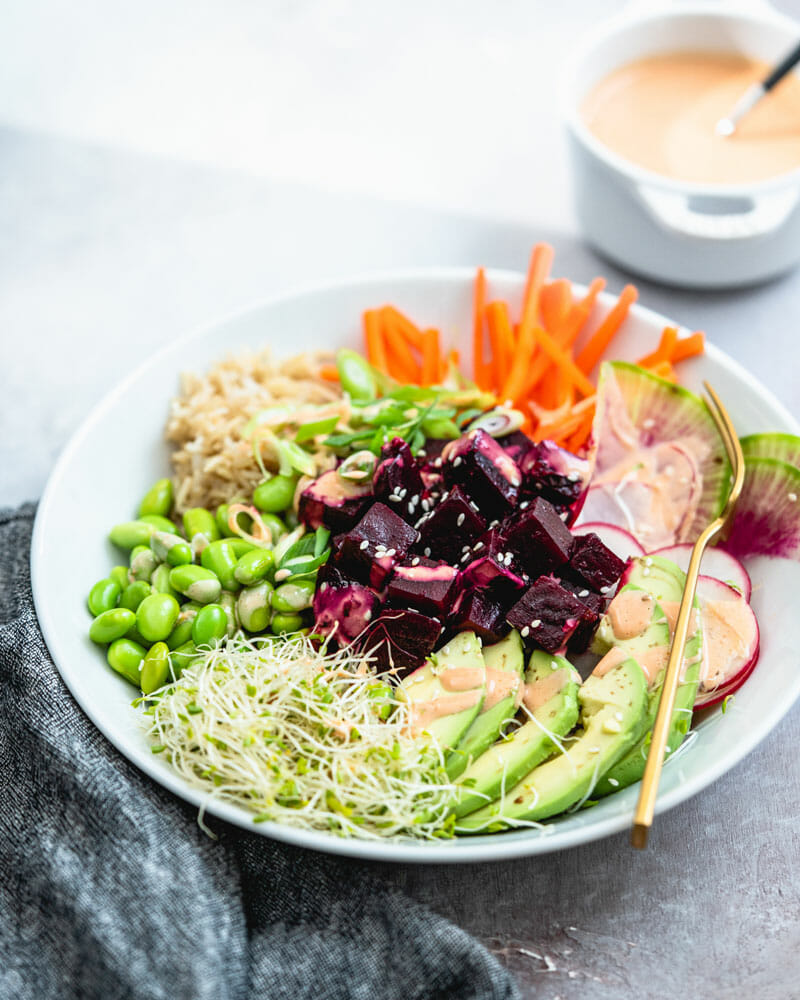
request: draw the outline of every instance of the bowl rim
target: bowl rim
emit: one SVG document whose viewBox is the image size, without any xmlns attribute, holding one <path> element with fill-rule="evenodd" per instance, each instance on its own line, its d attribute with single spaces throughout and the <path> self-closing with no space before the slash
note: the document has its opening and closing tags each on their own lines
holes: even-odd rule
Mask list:
<svg viewBox="0 0 800 1000">
<path fill-rule="evenodd" d="M 600 141 L 585 124 L 579 110 L 579 102 L 573 93 L 580 64 L 602 46 L 631 29 L 659 21 L 688 21 L 700 17 L 714 17 L 720 20 L 733 21 L 784 28 L 793 41 L 800 35 L 800 22 L 767 4 L 748 9 L 726 9 L 721 6 L 701 3 L 689 6 L 641 11 L 634 9 L 622 13 L 585 37 L 565 64 L 559 77 L 558 102 L 560 115 L 569 135 L 607 168 L 641 187 L 654 187 L 690 197 L 722 197 L 748 199 L 793 187 L 800 187 L 800 166 L 762 180 L 735 184 L 685 181 L 665 176 L 628 160 Z M 625 64 L 620 60 L 616 68 Z M 704 51 L 699 47 L 694 51 Z"/>
<path fill-rule="evenodd" d="M 181 777 L 146 751 L 144 740 L 141 753 L 132 756 L 118 748 L 111 726 L 93 704 L 82 701 L 59 666 L 59 633 L 42 593 L 49 566 L 45 542 L 49 520 L 62 476 L 87 436 L 115 405 L 119 396 L 147 370 L 172 354 L 178 355 L 187 344 L 252 313 L 273 308 L 291 300 L 358 287 L 365 289 L 390 282 L 423 283 L 460 282 L 472 284 L 475 268 L 465 266 L 373 271 L 326 282 L 300 283 L 286 291 L 259 300 L 188 331 L 149 356 L 113 387 L 89 412 L 60 453 L 39 502 L 31 542 L 31 582 L 35 609 L 46 645 L 58 673 L 81 710 L 115 750 L 162 787 L 205 812 L 250 832 L 299 847 L 370 861 L 430 864 L 450 864 L 500 861 L 549 853 L 593 842 L 630 828 L 632 814 L 625 812 L 597 821 L 588 837 L 584 827 L 562 832 L 552 825 L 532 838 L 527 830 L 510 831 L 500 835 L 483 835 L 436 843 L 406 839 L 375 841 L 335 837 L 322 831 L 309 831 L 269 821 L 255 826 L 252 813 L 186 785 Z M 655 811 L 658 815 L 687 800 L 739 763 L 780 721 L 800 696 L 800 671 L 795 684 L 783 699 L 777 699 L 766 726 L 738 741 L 729 754 L 694 779 L 659 797 Z M 792 433 L 800 434 L 800 424 L 780 401 L 741 365 L 710 343 L 705 350 L 714 362 L 748 385 L 760 398 L 766 398 Z M 526 276 L 517 270 L 488 268 L 487 279 L 510 282 L 522 290 Z M 651 324 L 674 325 L 666 316 L 636 303 L 631 312 Z M 617 299 L 611 292 L 602 292 L 598 299 L 608 307 Z M 579 296 L 587 287 L 576 282 L 573 287 Z"/>
</svg>

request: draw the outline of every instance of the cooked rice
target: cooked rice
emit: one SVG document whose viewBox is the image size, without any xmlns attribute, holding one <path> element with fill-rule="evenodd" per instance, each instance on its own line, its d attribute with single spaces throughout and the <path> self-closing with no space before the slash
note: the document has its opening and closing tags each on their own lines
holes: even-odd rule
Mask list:
<svg viewBox="0 0 800 1000">
<path fill-rule="evenodd" d="M 166 439 L 176 447 L 172 456 L 175 484 L 176 509 L 179 514 L 192 507 L 215 508 L 236 498 L 248 500 L 263 477 L 254 455 L 252 441 L 242 438 L 242 430 L 250 419 L 261 410 L 276 405 L 290 405 L 294 411 L 306 404 L 319 405 L 333 402 L 341 398 L 340 387 L 319 377 L 320 365 L 333 363 L 334 357 L 329 351 L 301 354 L 276 363 L 266 351 L 229 357 L 213 366 L 205 375 L 187 374 L 182 375 L 180 396 L 173 400 L 166 428 Z M 275 459 L 265 448 L 261 450 L 264 466 L 277 470 Z M 332 459 L 322 452 L 319 458 L 320 472 Z"/>
</svg>

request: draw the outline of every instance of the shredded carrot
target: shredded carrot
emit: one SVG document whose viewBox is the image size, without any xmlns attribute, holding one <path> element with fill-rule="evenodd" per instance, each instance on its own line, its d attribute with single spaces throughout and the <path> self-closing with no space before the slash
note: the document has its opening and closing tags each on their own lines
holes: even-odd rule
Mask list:
<svg viewBox="0 0 800 1000">
<path fill-rule="evenodd" d="M 388 367 L 386 350 L 383 338 L 381 315 L 378 310 L 366 310 L 363 315 L 364 335 L 368 360 L 379 369 L 388 374 Z"/>
<path fill-rule="evenodd" d="M 517 342 L 512 352 L 512 362 L 500 393 L 500 399 L 515 401 L 522 396 L 527 381 L 529 368 L 535 345 L 534 332 L 526 328 L 520 330 Z"/>
<path fill-rule="evenodd" d="M 666 327 L 663 331 L 657 349 L 638 360 L 637 364 L 643 367 L 652 367 L 663 361 L 670 361 L 677 339 L 678 329 L 673 327 Z"/>
<path fill-rule="evenodd" d="M 514 348 L 514 337 L 507 304 L 500 301 L 493 301 L 488 304 L 486 311 L 493 357 L 492 388 L 498 393 L 505 382 L 505 374 L 509 369 L 513 360 Z"/>
<path fill-rule="evenodd" d="M 684 360 L 702 353 L 705 346 L 705 337 L 703 333 L 698 331 L 687 337 L 677 340 L 674 346 L 669 359 L 673 364 L 680 361 Z"/>
<path fill-rule="evenodd" d="M 440 361 L 439 332 L 435 329 L 427 329 L 422 332 L 422 361 L 421 384 L 426 387 L 438 382 Z"/>
<path fill-rule="evenodd" d="M 331 382 L 340 382 L 339 373 L 337 367 L 334 365 L 324 365 L 320 367 L 319 376 L 324 380 Z"/>
<path fill-rule="evenodd" d="M 386 321 L 390 321 L 394 328 L 409 344 L 419 351 L 422 347 L 422 332 L 409 318 L 393 306 L 388 305 L 383 307 L 381 311 Z M 387 327 L 390 322 L 386 322 Z"/>
<path fill-rule="evenodd" d="M 638 293 L 635 287 L 631 285 L 626 285 L 621 292 L 617 302 L 580 352 L 576 360 L 577 366 L 588 376 L 605 352 L 627 316 L 631 306 L 637 299 Z"/>
<path fill-rule="evenodd" d="M 533 328 L 539 320 L 540 314 L 540 294 L 550 270 L 554 257 L 554 250 L 549 244 L 539 243 L 534 248 L 531 255 L 523 297 L 522 312 L 520 323 L 520 329 Z"/>
<path fill-rule="evenodd" d="M 540 295 L 540 311 L 543 325 L 545 329 L 554 334 L 562 328 L 572 308 L 572 292 L 570 282 L 566 279 L 557 279 L 543 286 Z"/>
<path fill-rule="evenodd" d="M 665 360 L 661 360 L 655 365 L 648 368 L 649 371 L 658 376 L 671 382 L 677 382 L 677 376 L 670 362 Z"/>
<path fill-rule="evenodd" d="M 605 287 L 606 283 L 604 278 L 595 278 L 591 283 L 587 292 L 583 299 L 574 305 L 564 323 L 563 331 L 559 335 L 559 341 L 566 347 L 571 346 L 575 341 L 588 318 L 600 293 Z"/>
<path fill-rule="evenodd" d="M 553 338 L 541 327 L 537 327 L 534 332 L 535 338 L 539 345 L 548 356 L 564 373 L 573 385 L 585 396 L 592 395 L 596 389 L 593 384 L 580 369 L 565 350 L 559 346 Z"/>
<path fill-rule="evenodd" d="M 388 364 L 388 373 L 393 377 L 402 382 L 419 384 L 421 374 L 421 370 L 413 356 L 408 342 L 397 327 L 394 317 L 390 315 L 384 314 L 384 334 Z"/>
<path fill-rule="evenodd" d="M 491 367 L 484 362 L 484 336 L 485 314 L 486 286 L 485 272 L 483 268 L 478 268 L 474 288 L 473 311 L 473 354 L 474 376 L 476 384 L 483 390 L 490 388 L 491 376 Z"/>
</svg>

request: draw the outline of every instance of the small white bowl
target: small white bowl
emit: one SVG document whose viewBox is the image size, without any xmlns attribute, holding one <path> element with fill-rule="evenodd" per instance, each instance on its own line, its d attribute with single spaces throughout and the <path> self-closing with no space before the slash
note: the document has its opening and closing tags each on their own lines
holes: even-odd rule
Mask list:
<svg viewBox="0 0 800 1000">
<path fill-rule="evenodd" d="M 800 38 L 800 24 L 759 0 L 744 5 L 686 3 L 666 9 L 644 10 L 638 3 L 593 35 L 581 47 L 566 68 L 562 89 L 562 111 L 567 127 L 578 218 L 587 240 L 607 257 L 641 275 L 667 283 L 689 287 L 724 288 L 759 282 L 791 269 L 800 259 L 800 168 L 760 182 L 737 185 L 679 182 L 645 169 L 614 153 L 590 133 L 579 112 L 583 99 L 602 78 L 621 65 L 650 55 L 680 50 L 738 51 L 772 64 L 783 56 Z"/>
</svg>

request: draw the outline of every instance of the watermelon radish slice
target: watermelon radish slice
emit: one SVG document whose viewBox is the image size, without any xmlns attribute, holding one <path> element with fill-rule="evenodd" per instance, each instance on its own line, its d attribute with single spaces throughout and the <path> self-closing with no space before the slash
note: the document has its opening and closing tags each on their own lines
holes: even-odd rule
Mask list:
<svg viewBox="0 0 800 1000">
<path fill-rule="evenodd" d="M 572 528 L 572 534 L 577 537 L 591 533 L 596 534 L 604 545 L 622 560 L 627 560 L 633 557 L 642 556 L 646 553 L 637 540 L 627 531 L 615 525 L 602 522 L 585 522 Z"/>
<path fill-rule="evenodd" d="M 695 702 L 695 708 L 709 707 L 723 700 L 739 688 L 748 678 L 757 664 L 760 644 L 759 630 L 755 615 L 747 602 L 731 588 L 725 588 L 733 596 L 725 596 L 721 599 L 708 597 L 701 599 L 701 611 L 703 628 L 703 652 L 704 660 L 701 672 L 701 680 Z M 726 585 L 716 582 L 715 592 Z M 706 582 L 703 589 L 709 594 L 709 587 Z"/>
<path fill-rule="evenodd" d="M 613 523 L 629 531 L 648 550 L 693 539 L 722 508 L 730 488 L 730 467 L 721 438 L 704 402 L 696 395 L 627 362 L 607 362 L 601 365 L 593 437 L 595 444 L 593 476 L 581 519 Z"/>
<path fill-rule="evenodd" d="M 800 468 L 800 437 L 784 433 L 769 432 L 751 435 L 741 438 L 740 442 L 746 461 L 755 458 L 774 458 Z"/>
<path fill-rule="evenodd" d="M 746 601 L 750 600 L 752 586 L 749 574 L 741 562 L 721 548 L 708 548 L 704 554 L 701 563 L 701 573 L 729 585 L 737 591 Z M 651 554 L 667 558 L 676 563 L 683 572 L 687 572 L 693 545 L 686 543 L 660 549 Z"/>
<path fill-rule="evenodd" d="M 714 577 L 701 574 L 698 578 L 696 593 L 698 598 L 701 602 L 708 601 L 730 601 L 742 599 L 742 595 L 738 589 Z"/>
<path fill-rule="evenodd" d="M 733 524 L 726 541 L 722 544 L 727 552 L 740 559 L 753 555 L 769 555 L 800 561 L 800 469 L 785 462 L 772 458 L 751 458 L 746 461 L 744 487 L 736 507 Z"/>
</svg>

